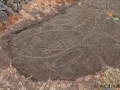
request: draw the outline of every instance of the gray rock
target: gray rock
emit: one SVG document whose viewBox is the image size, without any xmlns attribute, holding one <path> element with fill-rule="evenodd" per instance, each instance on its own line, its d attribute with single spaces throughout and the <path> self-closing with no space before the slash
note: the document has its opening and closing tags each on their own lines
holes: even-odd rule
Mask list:
<svg viewBox="0 0 120 90">
<path fill-rule="evenodd" d="M 8 16 L 6 12 L 2 11 L 0 11 L 0 22 L 8 20 Z"/>
<path fill-rule="evenodd" d="M 12 6 L 11 6 L 15 12 L 17 9 L 17 4 L 16 3 L 12 3 Z"/>
<path fill-rule="evenodd" d="M 37 0 L 32 0 L 34 2 Z"/>
<path fill-rule="evenodd" d="M 120 0 L 83 0 L 83 3 L 88 4 L 88 5 L 98 9 L 104 9 L 102 10 L 109 9 L 109 11 L 111 11 L 118 16 L 120 16 Z"/>
<path fill-rule="evenodd" d="M 13 0 L 14 3 L 19 3 L 23 0 Z"/>
<path fill-rule="evenodd" d="M 8 7 L 6 11 L 7 14 L 15 15 L 15 13 L 13 9 L 9 7 Z"/>
<path fill-rule="evenodd" d="M 71 14 L 75 11 L 77 12 L 73 14 L 79 14 L 84 10 L 83 7 L 79 8 L 80 7 L 76 5 L 75 7 L 70 8 L 66 14 L 62 14 L 57 16 L 54 18 L 43 24 L 43 27 L 39 26 L 32 30 L 31 29 L 27 30 L 24 31 L 18 34 L 11 40 L 11 44 L 12 56 L 13 56 L 12 61 L 13 64 L 17 69 L 19 71 L 28 77 L 29 75 L 33 78 L 37 80 L 48 80 L 50 77 L 52 80 L 63 79 L 74 80 L 82 76 L 90 74 L 93 74 L 101 70 L 101 65 L 98 59 L 97 55 L 92 46 L 93 45 L 87 44 L 85 42 L 87 38 L 89 38 L 90 35 L 91 37 L 90 32 L 92 35 L 93 30 L 93 26 L 96 22 L 92 20 L 95 18 L 92 18 L 86 21 L 87 22 L 82 25 L 80 25 L 84 22 L 85 22 L 86 18 L 89 18 L 94 15 L 92 11 L 90 14 L 88 9 L 85 14 L 84 12 L 80 19 L 78 15 L 75 15 Z M 95 11 L 95 16 L 97 12 L 98 11 Z M 39 28 L 41 28 L 40 32 Z M 73 27 L 77 26 L 76 27 L 76 28 Z M 71 11 L 69 10 L 72 9 Z"/>
<path fill-rule="evenodd" d="M 101 90 L 113 90 L 115 89 L 109 88 L 104 88 Z"/>
<path fill-rule="evenodd" d="M 6 10 L 7 8 L 7 7 L 4 3 L 0 2 L 0 10 Z"/>
<path fill-rule="evenodd" d="M 6 2 L 7 6 L 11 6 L 13 4 L 13 0 L 7 0 Z"/>
<path fill-rule="evenodd" d="M 26 2 L 24 3 L 29 3 L 29 0 L 23 0 Z"/>
<path fill-rule="evenodd" d="M 0 11 L 5 11 L 8 15 L 11 14 L 11 15 L 15 15 L 15 13 L 19 13 L 22 10 L 22 7 L 25 4 L 32 2 L 32 1 L 36 1 L 36 0 L 0 0 Z M 0 17 L 1 18 L 1 17 Z M 2 20 L 2 19 L 1 20 Z"/>
<path fill-rule="evenodd" d="M 19 5 L 17 8 L 16 12 L 19 13 L 22 9 L 22 5 Z"/>
<path fill-rule="evenodd" d="M 20 4 L 23 5 L 27 2 L 24 1 L 21 1 Z"/>
</svg>

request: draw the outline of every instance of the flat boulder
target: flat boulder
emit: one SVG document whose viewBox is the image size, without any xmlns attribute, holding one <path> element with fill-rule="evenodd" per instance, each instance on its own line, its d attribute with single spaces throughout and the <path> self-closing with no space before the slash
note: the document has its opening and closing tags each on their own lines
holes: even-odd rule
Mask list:
<svg viewBox="0 0 120 90">
<path fill-rule="evenodd" d="M 44 81 L 48 80 L 49 78 L 53 80 L 64 79 L 69 80 L 75 80 L 80 77 L 85 75 L 94 74 L 99 71 L 106 65 L 112 66 L 115 67 L 120 68 L 120 26 L 119 21 L 113 21 L 113 19 L 107 19 L 107 16 L 105 16 L 105 12 L 100 10 L 97 10 L 91 7 L 84 5 L 80 5 L 82 6 L 75 5 L 75 6 L 68 8 L 65 13 L 60 14 L 48 21 L 43 23 L 42 25 L 38 25 L 32 28 L 32 27 L 25 30 L 14 35 L 13 35 L 12 39 L 10 43 L 10 50 L 12 54 L 11 59 L 12 59 L 12 63 L 17 70 L 24 75 L 28 77 L 30 77 L 35 80 Z"/>
</svg>

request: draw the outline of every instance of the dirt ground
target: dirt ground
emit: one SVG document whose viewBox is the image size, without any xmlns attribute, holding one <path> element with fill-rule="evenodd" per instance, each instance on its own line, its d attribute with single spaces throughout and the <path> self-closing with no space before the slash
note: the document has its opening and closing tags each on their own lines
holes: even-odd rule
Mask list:
<svg viewBox="0 0 120 90">
<path fill-rule="evenodd" d="M 75 81 L 61 80 L 54 81 L 50 80 L 49 80 L 45 82 L 39 81 L 37 82 L 30 79 L 32 77 L 27 78 L 20 74 L 12 65 L 11 61 L 9 57 L 9 53 L 7 49 L 7 46 L 9 42 L 8 38 L 6 41 L 6 35 L 10 33 L 16 33 L 20 32 L 29 27 L 33 27 L 36 23 L 42 23 L 47 20 L 54 17 L 56 15 L 60 13 L 65 13 L 64 10 L 64 9 L 69 7 L 75 4 L 76 3 L 78 3 L 78 1 L 74 3 L 74 2 L 72 3 L 73 0 L 67 0 L 70 2 L 65 2 L 65 4 L 60 4 L 62 3 L 58 1 L 60 0 L 51 0 L 51 2 L 49 2 L 46 0 L 45 1 L 41 0 L 40 1 L 38 0 L 35 4 L 35 2 L 29 5 L 25 6 L 23 11 L 21 11 L 21 13 L 15 16 L 10 16 L 9 18 L 9 22 L 4 22 L 0 27 L 2 32 L 0 34 L 0 75 L 0 90 L 102 90 L 102 86 L 103 87 L 109 86 L 114 87 L 114 90 L 120 90 L 120 73 L 119 69 L 111 68 L 112 67 L 107 67 L 94 75 L 90 75 L 82 77 L 81 77 Z"/>
</svg>

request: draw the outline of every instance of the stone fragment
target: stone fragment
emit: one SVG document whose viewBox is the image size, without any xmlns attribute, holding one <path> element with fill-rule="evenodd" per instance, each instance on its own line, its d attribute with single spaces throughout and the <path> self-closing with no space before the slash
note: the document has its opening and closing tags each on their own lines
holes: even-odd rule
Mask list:
<svg viewBox="0 0 120 90">
<path fill-rule="evenodd" d="M 8 7 L 6 11 L 6 13 L 10 15 L 11 13 L 11 15 L 15 15 L 15 14 L 14 10 L 10 7 Z"/>
<path fill-rule="evenodd" d="M 0 11 L 0 22 L 8 20 L 8 16 L 6 12 L 2 11 Z"/>
<path fill-rule="evenodd" d="M 12 7 L 15 12 L 17 9 L 17 4 L 16 3 L 12 3 Z"/>
<path fill-rule="evenodd" d="M 0 10 L 6 10 L 7 8 L 7 7 L 4 3 L 0 2 Z"/>
<path fill-rule="evenodd" d="M 14 3 L 19 3 L 23 0 L 13 0 Z"/>
<path fill-rule="evenodd" d="M 20 4 L 23 5 L 27 2 L 24 1 L 21 1 Z"/>
<path fill-rule="evenodd" d="M 11 7 L 12 3 L 13 5 L 13 0 L 7 0 L 6 2 L 7 6 Z"/>
<path fill-rule="evenodd" d="M 17 8 L 16 12 L 18 13 L 23 9 L 22 6 L 23 5 L 19 5 Z"/>
</svg>

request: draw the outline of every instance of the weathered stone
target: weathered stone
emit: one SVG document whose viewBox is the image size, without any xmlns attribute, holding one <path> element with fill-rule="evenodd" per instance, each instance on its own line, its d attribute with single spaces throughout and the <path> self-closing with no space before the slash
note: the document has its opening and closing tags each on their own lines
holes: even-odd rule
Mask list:
<svg viewBox="0 0 120 90">
<path fill-rule="evenodd" d="M 52 80 L 63 79 L 74 80 L 82 76 L 90 74 L 94 74 L 102 69 L 102 67 L 109 66 L 115 67 L 116 68 L 120 68 L 120 26 L 119 21 L 113 21 L 113 19 L 107 19 L 105 15 L 107 13 L 102 10 L 91 7 L 87 5 L 82 4 L 81 6 L 76 5 L 66 10 L 66 13 L 61 14 L 53 18 L 47 22 L 43 23 L 43 25 L 34 27 L 33 28 L 29 28 L 13 36 L 13 38 L 10 43 L 10 48 L 12 55 L 12 62 L 16 69 L 21 73 L 28 77 L 32 76 L 31 77 L 36 80 L 48 80 L 50 77 Z"/>
<path fill-rule="evenodd" d="M 20 4 L 23 5 L 25 4 L 25 1 L 21 1 Z"/>
<path fill-rule="evenodd" d="M 6 4 L 7 2 L 7 6 L 11 7 L 12 3 L 13 5 L 13 0 L 7 0 Z"/>
<path fill-rule="evenodd" d="M 0 22 L 8 20 L 8 14 L 7 16 L 6 12 L 2 11 L 0 11 Z"/>
<path fill-rule="evenodd" d="M 13 9 L 9 7 L 8 7 L 6 11 L 7 14 L 11 15 L 15 15 L 15 13 Z"/>
<path fill-rule="evenodd" d="M 17 4 L 13 3 L 12 2 L 12 7 L 15 12 L 17 9 Z"/>
<path fill-rule="evenodd" d="M 30 0 L 34 2 L 37 0 Z"/>
<path fill-rule="evenodd" d="M 120 16 L 120 0 L 88 0 L 90 1 L 86 0 L 83 0 L 82 2 L 89 5 L 90 6 L 94 7 L 92 8 L 107 10 L 105 11 L 110 11 L 114 13 L 115 15 Z"/>
<path fill-rule="evenodd" d="M 22 6 L 23 5 L 19 5 L 17 8 L 16 12 L 18 13 L 23 9 Z"/>
<path fill-rule="evenodd" d="M 23 0 L 13 0 L 14 3 L 19 3 Z"/>
<path fill-rule="evenodd" d="M 29 3 L 29 0 L 23 0 L 26 2 L 24 3 Z"/>
<path fill-rule="evenodd" d="M 0 2 L 0 12 L 2 10 L 6 10 L 7 8 L 7 7 L 4 3 Z"/>
</svg>

